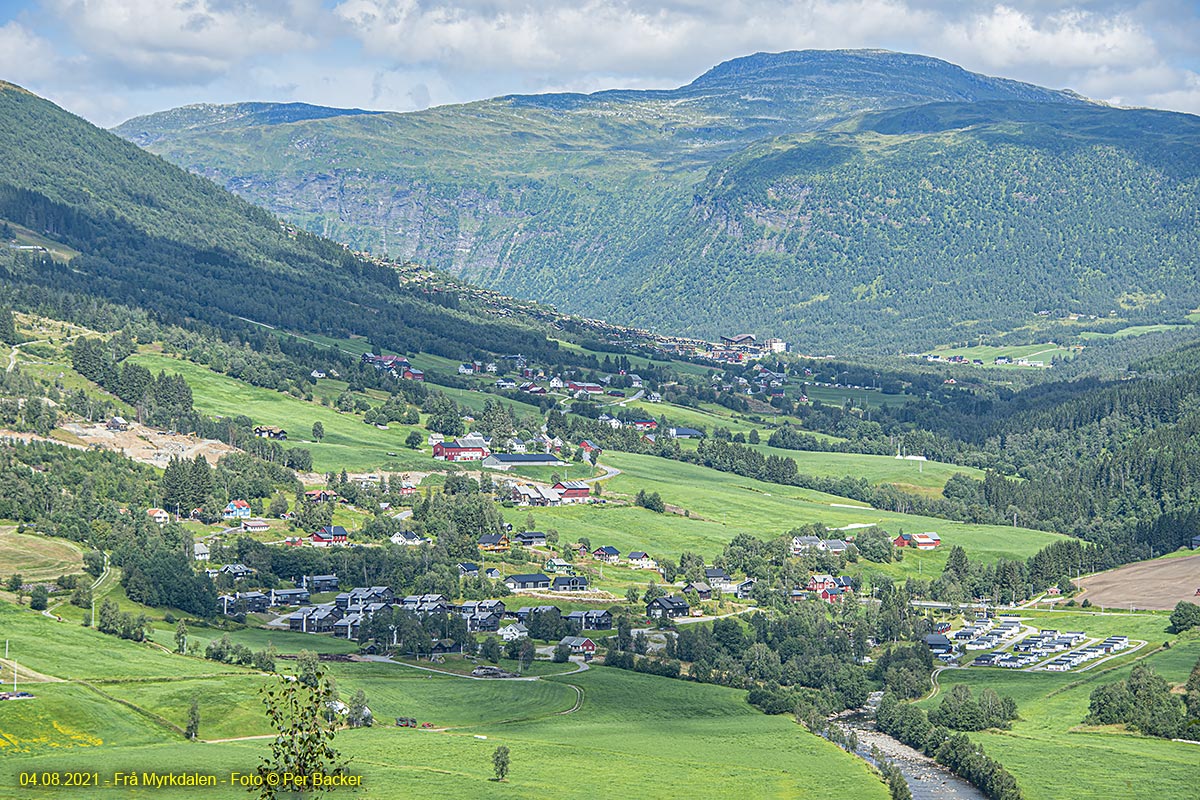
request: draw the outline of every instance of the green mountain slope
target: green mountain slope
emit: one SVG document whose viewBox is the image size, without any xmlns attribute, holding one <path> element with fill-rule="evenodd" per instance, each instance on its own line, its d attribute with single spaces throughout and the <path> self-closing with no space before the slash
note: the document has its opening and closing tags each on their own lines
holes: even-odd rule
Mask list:
<svg viewBox="0 0 1200 800">
<path fill-rule="evenodd" d="M 301 225 L 343 242 L 444 268 L 483 284 L 615 321 L 709 336 L 735 329 L 778 335 L 806 348 L 911 349 L 1023 324 L 1044 309 L 1162 321 L 1200 304 L 1196 265 L 1197 119 L 1186 115 L 1110 109 L 1058 91 L 973 74 L 936 59 L 877 50 L 759 54 L 725 63 L 678 90 L 511 97 L 408 114 L 334 116 L 279 124 L 173 127 L 168 116 L 156 115 L 117 128 L 125 137 L 153 127 L 152 150 Z"/>
<path fill-rule="evenodd" d="M 153 311 L 166 321 L 191 326 L 203 324 L 225 330 L 248 329 L 251 320 L 275 327 L 344 337 L 354 334 L 367 336 L 374 345 L 402 352 L 426 351 L 459 359 L 485 351 L 545 353 L 558 349 L 531 325 L 494 319 L 467 308 L 457 310 L 454 297 L 432 297 L 419 285 L 402 283 L 393 267 L 355 257 L 338 244 L 282 226 L 268 213 L 11 84 L 0 84 L 0 218 L 50 237 L 82 253 L 67 264 L 4 249 L 0 253 L 2 282 L 64 291 L 83 298 L 93 296 Z"/>
</svg>

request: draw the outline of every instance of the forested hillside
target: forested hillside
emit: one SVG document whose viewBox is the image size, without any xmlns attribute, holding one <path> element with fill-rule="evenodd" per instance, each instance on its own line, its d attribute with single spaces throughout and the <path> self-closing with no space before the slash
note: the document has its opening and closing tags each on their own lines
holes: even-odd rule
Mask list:
<svg viewBox="0 0 1200 800">
<path fill-rule="evenodd" d="M 238 199 L 213 184 L 189 174 L 15 86 L 0 83 L 0 218 L 47 236 L 82 253 L 67 263 L 37 252 L 0 250 L 0 272 L 15 291 L 50 290 L 61 308 L 61 294 L 99 298 L 154 312 L 162 322 L 246 332 L 257 323 L 303 332 L 368 337 L 373 345 L 401 352 L 425 351 L 460 359 L 486 351 L 552 353 L 558 348 L 533 328 L 461 308 L 452 294 L 432 294 L 414 284 L 402 284 L 394 268 L 356 257 L 340 245 L 281 225 L 268 213 Z"/>
<path fill-rule="evenodd" d="M 182 110 L 131 120 L 117 132 L 307 228 L 353 245 L 455 271 L 471 280 L 582 313 L 668 331 L 712 336 L 737 329 L 780 336 L 806 349 L 908 350 L 1018 327 L 1046 310 L 1155 322 L 1173 320 L 1200 304 L 1196 257 L 1200 120 L 1187 115 L 1107 108 L 1073 95 L 973 74 L 936 59 L 873 51 L 761 54 L 727 62 L 680 89 L 506 98 L 409 114 L 349 115 L 282 123 L 247 124 L 240 106 L 228 107 L 229 125 L 172 121 Z"/>
</svg>

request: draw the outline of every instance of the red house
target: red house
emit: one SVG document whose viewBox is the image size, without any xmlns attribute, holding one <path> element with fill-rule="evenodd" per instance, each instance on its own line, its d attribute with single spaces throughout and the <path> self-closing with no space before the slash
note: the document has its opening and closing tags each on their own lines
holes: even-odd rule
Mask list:
<svg viewBox="0 0 1200 800">
<path fill-rule="evenodd" d="M 448 443 L 443 441 L 433 445 L 433 457 L 438 460 L 442 460 L 450 462 L 479 461 L 490 455 L 490 451 L 485 446 L 468 446 L 457 440 Z"/>
<path fill-rule="evenodd" d="M 629 422 L 637 431 L 642 432 L 657 430 L 657 421 L 651 419 L 649 420 L 634 420 Z"/>
<path fill-rule="evenodd" d="M 600 384 L 584 382 L 567 381 L 565 388 L 572 392 L 585 392 L 591 394 L 599 394 L 603 392 L 603 388 Z"/>
<path fill-rule="evenodd" d="M 587 454 L 597 453 L 601 451 L 601 448 L 593 442 L 586 439 L 580 442 L 579 447 Z"/>
<path fill-rule="evenodd" d="M 410 380 L 422 382 L 424 381 L 424 372 L 421 370 L 410 366 L 405 368 L 401 374 L 401 377 L 406 380 Z"/>
<path fill-rule="evenodd" d="M 827 589 L 834 589 L 838 587 L 838 582 L 834 577 L 829 575 L 820 574 L 818 575 L 813 575 L 806 586 L 806 590 L 812 592 L 821 592 Z"/>
<path fill-rule="evenodd" d="M 325 526 L 312 535 L 311 542 L 314 547 L 341 546 L 347 544 L 348 538 L 347 532 L 343 526 L 337 525 Z"/>
<path fill-rule="evenodd" d="M 834 587 L 835 588 L 826 588 L 821 590 L 819 595 L 822 600 L 829 603 L 839 603 L 843 600 L 844 594 L 842 589 Z"/>
<path fill-rule="evenodd" d="M 569 647 L 572 654 L 580 654 L 584 655 L 585 659 L 590 659 L 594 654 L 596 650 L 596 645 L 590 638 L 573 636 L 567 636 L 560 640 L 560 643 Z"/>
<path fill-rule="evenodd" d="M 560 481 L 554 485 L 553 489 L 559 493 L 561 501 L 566 502 L 576 502 L 586 500 L 590 494 L 589 486 L 585 483 L 581 481 Z"/>
</svg>

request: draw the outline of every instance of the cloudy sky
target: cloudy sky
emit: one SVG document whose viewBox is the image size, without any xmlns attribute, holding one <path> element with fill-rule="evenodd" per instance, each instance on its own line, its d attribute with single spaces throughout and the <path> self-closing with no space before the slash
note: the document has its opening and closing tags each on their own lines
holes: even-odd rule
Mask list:
<svg viewBox="0 0 1200 800">
<path fill-rule="evenodd" d="M 601 0 L 505 2 L 498 0 L 61 0 L 0 0 L 0 79 L 18 83 L 104 126 L 141 114 L 189 103 L 252 100 L 295 101 L 402 111 L 511 93 L 681 86 L 721 60 L 754 52 L 812 48 L 883 48 L 938 56 L 976 71 L 1076 91 L 1108 102 L 1200 113 L 1200 3 L 1196 0 L 1078 0 L 1072 3 L 1019 0 L 979 3 L 968 0 L 727 0 Z"/>
</svg>

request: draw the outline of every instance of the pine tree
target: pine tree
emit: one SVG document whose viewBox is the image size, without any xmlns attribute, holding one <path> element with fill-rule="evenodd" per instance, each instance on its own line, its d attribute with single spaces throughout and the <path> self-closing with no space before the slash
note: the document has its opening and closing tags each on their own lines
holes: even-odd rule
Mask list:
<svg viewBox="0 0 1200 800">
<path fill-rule="evenodd" d="M 189 476 L 188 497 L 186 505 L 186 509 L 201 507 L 208 499 L 214 488 L 214 480 L 211 468 L 206 458 L 202 455 L 198 454 L 192 462 L 189 469 Z"/>
<path fill-rule="evenodd" d="M 0 343 L 11 345 L 17 343 L 18 341 L 13 314 L 11 310 L 5 307 L 0 307 Z M 1 235 L 0 239 L 4 239 Z"/>
</svg>

